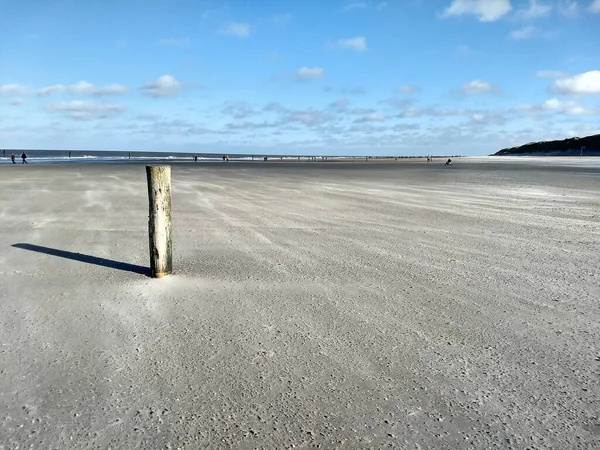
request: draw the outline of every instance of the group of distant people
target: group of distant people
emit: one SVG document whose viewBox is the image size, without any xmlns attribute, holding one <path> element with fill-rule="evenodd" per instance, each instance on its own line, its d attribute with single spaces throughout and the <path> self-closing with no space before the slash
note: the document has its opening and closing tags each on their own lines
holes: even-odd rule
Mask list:
<svg viewBox="0 0 600 450">
<path fill-rule="evenodd" d="M 222 158 L 223 162 L 229 162 L 229 156 L 227 155 L 223 155 Z M 317 161 L 318 156 L 311 156 L 306 158 L 310 159 L 309 160 L 313 161 Z M 326 161 L 324 160 L 328 160 L 328 156 L 320 156 L 321 160 Z M 194 162 L 198 162 L 198 156 L 194 155 L 193 158 Z M 262 161 L 268 161 L 268 156 L 264 156 Z M 297 156 L 298 160 L 300 160 L 301 156 Z M 283 160 L 283 157 L 280 157 L 280 160 Z M 254 160 L 254 156 L 252 156 L 252 160 Z"/>
<path fill-rule="evenodd" d="M 22 164 L 28 164 L 27 160 L 27 156 L 25 152 L 22 152 L 21 156 L 22 162 Z M 12 163 L 12 164 L 16 164 L 16 157 L 14 153 L 10 155 Z M 5 151 L 4 154 L 5 156 Z"/>
<path fill-rule="evenodd" d="M 27 160 L 27 156 L 25 152 L 21 153 L 22 164 L 28 164 Z M 16 164 L 16 158 L 14 152 L 11 157 L 12 164 Z M 224 154 L 222 158 L 224 162 L 229 162 L 229 156 Z M 433 156 L 427 155 L 427 161 L 428 163 L 433 161 Z M 450 157 L 445 163 L 446 167 L 447 166 L 452 164 Z M 198 157 L 194 154 L 194 161 L 196 162 L 198 161 Z M 311 160 L 316 161 L 318 157 L 311 157 Z M 264 161 L 268 160 L 268 156 L 264 156 Z M 320 157 L 324 160 L 328 157 Z M 69 159 L 71 156 L 71 152 L 69 152 Z M 4 150 L 3 155 L 4 153 L 4 157 L 6 153 Z"/>
<path fill-rule="evenodd" d="M 223 155 L 222 158 L 224 162 L 229 162 L 229 156 L 227 155 Z M 196 162 L 198 161 L 198 157 L 199 156 L 195 155 L 193 157 L 194 162 Z"/>
<path fill-rule="evenodd" d="M 433 156 L 429 155 L 427 155 L 427 163 L 433 162 Z M 450 158 L 445 162 L 445 166 L 451 165 L 452 163 L 451 159 Z"/>
</svg>

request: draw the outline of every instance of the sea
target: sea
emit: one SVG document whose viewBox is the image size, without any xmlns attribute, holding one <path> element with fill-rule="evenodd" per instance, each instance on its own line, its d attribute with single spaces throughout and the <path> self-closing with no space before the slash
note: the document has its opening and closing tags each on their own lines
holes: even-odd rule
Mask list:
<svg viewBox="0 0 600 450">
<path fill-rule="evenodd" d="M 136 162 L 145 163 L 176 162 L 194 162 L 197 157 L 197 162 L 222 162 L 225 155 L 213 153 L 186 153 L 168 152 L 120 151 L 82 150 L 74 150 L 12 149 L 0 149 L 0 163 L 11 163 L 11 154 L 15 155 L 16 162 L 21 164 L 21 153 L 26 153 L 28 163 L 35 164 L 100 163 Z M 265 155 L 227 154 L 229 161 L 243 161 L 247 162 L 264 160 L 265 156 L 270 160 L 312 160 L 315 156 Z M 364 157 L 345 156 L 323 157 L 318 155 L 317 159 L 364 159 Z"/>
</svg>

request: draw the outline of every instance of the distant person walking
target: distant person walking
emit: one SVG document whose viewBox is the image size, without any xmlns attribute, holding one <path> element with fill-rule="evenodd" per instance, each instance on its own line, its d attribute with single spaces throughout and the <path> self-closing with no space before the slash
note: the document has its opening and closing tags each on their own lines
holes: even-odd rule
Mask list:
<svg viewBox="0 0 600 450">
<path fill-rule="evenodd" d="M 15 156 L 16 155 L 12 154 L 11 155 L 12 164 L 16 164 L 15 160 Z"/>
<path fill-rule="evenodd" d="M 451 159 L 448 159 L 445 164 L 447 166 L 452 164 L 452 163 Z"/>
<path fill-rule="evenodd" d="M 22 164 L 28 164 L 27 159 L 26 161 L 27 157 L 27 156 L 24 151 L 21 156 L 22 160 Z"/>
</svg>

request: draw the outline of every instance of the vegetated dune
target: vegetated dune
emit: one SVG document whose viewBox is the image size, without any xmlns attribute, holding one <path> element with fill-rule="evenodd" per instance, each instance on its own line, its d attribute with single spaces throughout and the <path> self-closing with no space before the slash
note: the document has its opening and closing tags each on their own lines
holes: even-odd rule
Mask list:
<svg viewBox="0 0 600 450">
<path fill-rule="evenodd" d="M 600 134 L 580 138 L 577 137 L 561 140 L 534 142 L 520 146 L 502 149 L 491 156 L 517 155 L 528 156 L 528 155 L 537 156 L 579 156 L 583 147 L 583 154 L 586 156 L 600 156 Z"/>
</svg>

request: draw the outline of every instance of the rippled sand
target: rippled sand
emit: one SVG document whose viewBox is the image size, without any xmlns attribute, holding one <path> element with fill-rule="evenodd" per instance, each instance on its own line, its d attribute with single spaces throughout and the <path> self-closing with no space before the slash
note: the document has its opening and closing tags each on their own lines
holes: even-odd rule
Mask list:
<svg viewBox="0 0 600 450">
<path fill-rule="evenodd" d="M 147 277 L 147 197 L 143 165 L 0 166 L 0 443 L 0 448 L 288 448 L 294 446 L 337 448 L 375 448 L 389 445 L 399 448 L 592 448 L 600 445 L 600 165 L 483 158 L 454 160 L 452 167 L 418 161 L 173 165 L 174 275 L 157 281 Z"/>
</svg>

